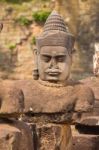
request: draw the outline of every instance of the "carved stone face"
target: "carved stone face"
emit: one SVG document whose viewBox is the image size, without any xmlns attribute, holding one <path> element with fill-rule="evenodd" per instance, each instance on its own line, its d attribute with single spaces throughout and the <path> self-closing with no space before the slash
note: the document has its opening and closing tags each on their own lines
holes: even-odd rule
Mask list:
<svg viewBox="0 0 99 150">
<path fill-rule="evenodd" d="M 38 54 L 38 64 L 39 78 L 44 81 L 57 82 L 62 82 L 64 81 L 69 77 L 71 65 L 71 57 L 68 52 L 66 48 L 61 46 L 44 46 L 44 48 L 43 46 Z"/>
</svg>

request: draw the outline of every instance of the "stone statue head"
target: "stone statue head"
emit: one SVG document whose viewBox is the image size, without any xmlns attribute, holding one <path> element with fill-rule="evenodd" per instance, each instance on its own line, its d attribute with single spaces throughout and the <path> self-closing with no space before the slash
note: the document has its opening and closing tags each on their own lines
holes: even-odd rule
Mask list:
<svg viewBox="0 0 99 150">
<path fill-rule="evenodd" d="M 36 66 L 34 69 L 34 79 L 36 79 L 40 78 L 40 80 L 52 82 L 59 83 L 63 82 L 68 79 L 70 72 L 71 65 L 72 61 L 72 55 L 74 44 L 75 39 L 74 39 L 73 35 L 69 33 L 68 28 L 66 27 L 64 22 L 61 16 L 55 11 L 53 11 L 48 18 L 44 26 L 44 29 L 42 34 L 36 38 L 36 42 L 37 50 L 34 50 L 34 51 Z"/>
</svg>

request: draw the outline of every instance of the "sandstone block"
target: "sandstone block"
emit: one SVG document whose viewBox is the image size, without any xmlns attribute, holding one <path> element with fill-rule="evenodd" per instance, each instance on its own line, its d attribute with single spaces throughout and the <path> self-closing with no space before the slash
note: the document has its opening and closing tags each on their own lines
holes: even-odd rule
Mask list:
<svg viewBox="0 0 99 150">
<path fill-rule="evenodd" d="M 27 113 L 32 115 L 30 116 L 34 116 L 33 121 L 34 121 L 36 117 L 38 120 L 42 118 L 46 120 L 48 121 L 46 122 L 56 122 L 58 123 L 63 122 L 68 123 L 66 122 L 71 122 L 74 111 L 77 112 L 84 112 L 91 111 L 93 107 L 94 97 L 92 90 L 85 86 L 76 83 L 76 86 L 75 84 L 73 85 L 71 84 L 68 86 L 60 88 L 54 88 L 42 85 L 42 84 L 36 81 L 32 80 L 21 80 L 17 81 L 13 81 L 13 84 L 9 83 L 12 81 L 4 81 L 3 84 L 6 87 L 7 84 L 11 84 L 12 88 L 14 85 L 17 90 L 20 87 L 22 90 L 24 96 L 23 97 L 24 113 Z M 53 105 L 53 100 L 56 103 L 54 104 Z M 19 112 L 18 109 L 17 112 Z"/>
<path fill-rule="evenodd" d="M 31 132 L 28 126 L 23 123 L 17 121 L 13 122 L 15 121 L 7 121 L 10 123 L 4 122 L 0 123 L 0 150 L 33 150 L 33 145 Z"/>
<path fill-rule="evenodd" d="M 7 85 L 6 82 L 4 85 L 3 81 L 1 84 L 0 82 L 0 116 L 13 116 L 18 115 L 23 112 L 24 106 L 24 98 L 22 90 L 19 90 L 21 89 L 15 87 L 14 84 L 10 83 L 10 81 Z"/>
<path fill-rule="evenodd" d="M 88 125 L 91 126 L 89 125 L 94 126 L 99 126 L 99 78 L 97 77 L 92 76 L 94 77 L 89 77 L 85 79 L 81 80 L 82 83 L 88 86 L 93 90 L 95 97 L 95 101 L 93 111 L 89 113 L 83 114 L 81 119 L 80 122 L 82 124 Z"/>
<path fill-rule="evenodd" d="M 75 84 L 73 83 L 67 86 L 59 88 L 55 87 L 54 88 L 47 86 L 45 86 L 38 82 L 33 80 L 22 80 L 20 81 L 15 81 L 15 84 L 16 86 L 21 88 L 24 94 L 24 99 L 25 107 L 24 112 L 38 113 L 45 113 L 49 114 L 56 113 L 68 113 L 69 111 L 70 115 L 73 111 L 80 112 L 84 112 L 91 111 L 93 107 L 94 100 L 94 96 L 92 90 L 89 88 L 81 84 L 75 83 Z M 56 103 L 54 104 L 53 105 L 53 100 Z M 72 85 L 73 84 L 75 85 Z"/>
<path fill-rule="evenodd" d="M 38 124 L 34 125 L 33 130 L 34 132 L 32 133 L 35 133 L 34 138 L 36 142 L 35 148 L 41 150 L 71 150 L 72 142 L 71 129 L 69 125 L 64 125 L 54 124 L 36 125 Z"/>
<path fill-rule="evenodd" d="M 8 150 L 12 149 L 13 150 L 17 150 L 20 145 L 21 135 L 21 131 L 18 129 L 14 127 L 4 124 L 0 124 L 0 150 Z"/>
<path fill-rule="evenodd" d="M 93 129 L 90 129 L 90 132 L 88 127 L 82 132 L 78 132 L 77 130 L 72 130 L 73 132 L 72 131 L 73 137 L 73 143 L 72 150 L 99 150 L 99 137 L 98 133 L 96 136 L 93 132 L 92 134 Z M 84 128 L 83 126 L 82 128 Z M 97 131 L 95 132 L 97 133 Z"/>
<path fill-rule="evenodd" d="M 25 123 L 21 121 L 15 121 L 13 122 L 13 126 L 14 126 L 20 130 L 22 135 L 21 137 L 20 146 L 22 148 L 18 150 L 34 150 L 33 139 L 32 132 L 30 128 L 30 126 L 29 126 Z"/>
<path fill-rule="evenodd" d="M 82 134 L 84 135 L 80 134 L 79 136 L 74 136 L 73 139 L 73 146 L 72 150 L 80 150 L 78 149 L 83 150 L 99 150 L 99 135 L 86 135 Z"/>
<path fill-rule="evenodd" d="M 94 77 L 89 77 L 85 79 L 81 80 L 82 83 L 90 87 L 90 89 L 91 87 L 95 95 L 95 97 L 99 102 L 99 78 L 97 77 L 92 76 Z"/>
</svg>

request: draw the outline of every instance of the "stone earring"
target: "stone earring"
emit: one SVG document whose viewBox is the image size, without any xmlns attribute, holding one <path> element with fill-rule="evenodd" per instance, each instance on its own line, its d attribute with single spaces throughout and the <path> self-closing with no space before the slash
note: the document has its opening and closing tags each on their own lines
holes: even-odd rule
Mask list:
<svg viewBox="0 0 99 150">
<path fill-rule="evenodd" d="M 33 76 L 34 80 L 38 80 L 39 78 L 39 73 L 37 68 L 33 69 Z"/>
<path fill-rule="evenodd" d="M 38 80 L 39 78 L 39 74 L 37 62 L 37 49 L 34 49 L 34 63 L 33 76 L 34 80 Z"/>
</svg>

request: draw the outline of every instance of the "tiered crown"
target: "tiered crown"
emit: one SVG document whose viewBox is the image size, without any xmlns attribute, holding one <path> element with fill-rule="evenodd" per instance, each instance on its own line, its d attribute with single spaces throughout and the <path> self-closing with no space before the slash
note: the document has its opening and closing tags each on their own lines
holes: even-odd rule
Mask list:
<svg viewBox="0 0 99 150">
<path fill-rule="evenodd" d="M 55 30 L 63 31 L 64 32 L 68 32 L 68 28 L 66 26 L 64 21 L 60 15 L 55 11 L 53 11 L 49 16 L 47 20 L 46 21 L 45 25 L 44 26 L 44 32 L 49 32 Z"/>
<path fill-rule="evenodd" d="M 67 26 L 66 26 L 64 21 L 60 15 L 55 11 L 53 11 L 49 16 L 45 23 L 43 32 L 38 38 L 37 36 L 36 43 L 39 50 L 40 50 L 41 47 L 46 46 L 61 46 L 65 47 L 70 51 L 71 51 L 74 45 L 74 41 L 75 41 L 74 37 L 69 31 Z"/>
</svg>

